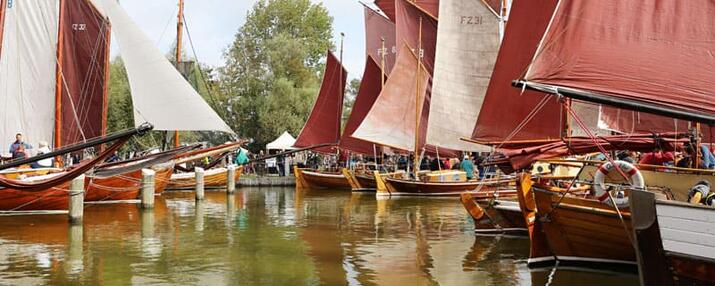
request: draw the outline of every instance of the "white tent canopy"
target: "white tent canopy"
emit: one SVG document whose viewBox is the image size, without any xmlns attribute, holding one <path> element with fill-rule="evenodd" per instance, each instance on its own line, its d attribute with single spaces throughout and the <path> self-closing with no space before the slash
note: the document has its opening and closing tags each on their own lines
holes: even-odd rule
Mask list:
<svg viewBox="0 0 715 286">
<path fill-rule="evenodd" d="M 295 144 L 296 140 L 289 132 L 286 131 L 275 140 L 267 144 L 266 147 L 267 150 L 293 150 L 298 149 L 292 146 Z"/>
</svg>

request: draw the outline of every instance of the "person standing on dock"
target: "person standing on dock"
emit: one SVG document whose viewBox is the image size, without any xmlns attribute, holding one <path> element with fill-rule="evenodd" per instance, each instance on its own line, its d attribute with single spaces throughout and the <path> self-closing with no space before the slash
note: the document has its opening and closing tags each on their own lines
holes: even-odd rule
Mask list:
<svg viewBox="0 0 715 286">
<path fill-rule="evenodd" d="M 472 161 L 469 156 L 470 155 L 465 155 L 460 165 L 461 169 L 466 173 L 467 180 L 471 180 L 474 176 L 474 166 Z"/>
</svg>

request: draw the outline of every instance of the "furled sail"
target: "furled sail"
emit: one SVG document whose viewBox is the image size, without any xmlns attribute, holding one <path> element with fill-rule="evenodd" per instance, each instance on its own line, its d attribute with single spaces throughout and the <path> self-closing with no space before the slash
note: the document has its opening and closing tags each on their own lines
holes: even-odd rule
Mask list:
<svg viewBox="0 0 715 286">
<path fill-rule="evenodd" d="M 120 50 L 128 75 L 134 107 L 134 121 L 137 126 L 144 122 L 148 122 L 154 125 L 154 130 L 215 131 L 234 133 L 231 129 L 178 72 L 147 36 L 138 27 L 115 0 L 94 0 L 106 14 L 109 18 L 119 43 Z"/>
<path fill-rule="evenodd" d="M 387 74 L 392 70 L 396 58 L 397 50 L 395 35 L 395 24 L 375 11 L 367 7 L 364 8 L 365 18 L 366 48 L 367 55 L 372 57 L 378 65 L 378 67 L 381 67 L 383 58 L 382 52 L 383 44 L 382 40 L 384 39 L 384 45 L 385 51 L 384 60 L 385 62 L 384 73 Z"/>
<path fill-rule="evenodd" d="M 365 68 L 358 92 L 349 118 L 345 126 L 340 142 L 340 147 L 355 152 L 365 154 L 373 154 L 375 149 L 374 143 L 358 139 L 352 136 L 353 133 L 363 121 L 375 102 L 381 90 L 382 81 L 384 76 L 380 68 L 371 56 L 367 56 Z"/>
<path fill-rule="evenodd" d="M 429 75 L 424 65 L 420 65 L 420 70 L 418 79 L 418 60 L 416 55 L 410 52 L 408 47 L 403 47 L 407 51 L 398 53 L 398 57 L 392 72 L 380 94 L 365 118 L 352 136 L 356 138 L 372 142 L 389 147 L 405 150 L 415 150 L 415 121 L 417 105 L 423 106 L 425 99 Z M 417 89 L 419 84 L 419 92 Z"/>
<path fill-rule="evenodd" d="M 22 1 L 3 1 L 2 40 L 0 51 L 0 105 L 3 109 L 0 113 L 0 153 L 7 153 L 10 142 L 14 141 L 15 134 L 19 132 L 24 134 L 24 141 L 35 144 L 39 141 L 51 141 L 54 135 L 55 109 L 55 80 L 57 62 L 56 58 L 57 50 L 59 11 L 59 0 L 26 0 Z"/>
<path fill-rule="evenodd" d="M 294 146 L 299 148 L 308 147 L 321 144 L 332 143 L 338 144 L 341 134 L 341 123 L 343 103 L 343 98 L 347 74 L 346 70 L 332 52 L 328 51 L 326 65 L 323 79 L 319 93 L 310 115 L 299 135 Z M 315 150 L 322 152 L 334 152 L 332 147 L 322 147 Z"/>
<path fill-rule="evenodd" d="M 469 138 L 479 115 L 500 46 L 499 17 L 482 1 L 473 1 L 442 0 L 440 4 L 441 18 L 438 28 L 436 53 L 427 136 L 427 144 L 459 150 L 480 151 L 489 151 L 490 147 L 465 142 L 460 138 Z"/>
<path fill-rule="evenodd" d="M 88 139 L 105 135 L 107 121 L 107 97 L 108 71 L 110 47 L 110 23 L 88 0 L 76 0 L 74 1 L 63 1 L 61 8 L 62 17 L 60 33 L 62 34 L 60 48 L 62 54 L 61 59 L 59 85 L 61 90 L 60 109 L 57 120 L 61 129 L 56 131 L 55 141 L 55 147 L 70 145 Z"/>
<path fill-rule="evenodd" d="M 712 81 L 715 77 L 715 59 L 713 55 L 715 38 L 715 2 L 708 0 L 679 1 L 675 0 L 651 0 L 629 1 L 610 0 L 590 1 L 561 0 L 540 46 L 539 51 L 524 79 L 529 87 L 539 84 L 555 87 L 563 87 L 594 93 L 593 99 L 628 101 L 669 111 L 668 114 L 696 114 L 705 115 L 715 113 L 715 102 L 712 90 Z"/>
<path fill-rule="evenodd" d="M 558 0 L 516 0 L 512 3 L 509 21 L 484 101 L 473 131 L 472 139 L 482 142 L 498 142 L 516 140 L 539 139 L 560 139 L 565 124 L 561 106 L 553 96 L 528 90 L 524 91 L 511 87 L 511 81 L 522 76 L 526 70 L 533 57 L 539 42 L 553 13 Z M 528 121 L 522 128 L 517 128 L 534 111 L 533 120 Z"/>
</svg>

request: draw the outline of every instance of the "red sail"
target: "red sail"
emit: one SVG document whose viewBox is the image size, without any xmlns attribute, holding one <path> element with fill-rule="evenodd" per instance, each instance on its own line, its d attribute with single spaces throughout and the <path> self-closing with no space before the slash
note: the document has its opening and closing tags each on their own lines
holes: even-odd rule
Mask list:
<svg viewBox="0 0 715 286">
<path fill-rule="evenodd" d="M 523 75 L 532 59 L 556 6 L 557 0 L 517 0 L 513 2 L 507 27 L 492 76 L 482 108 L 472 136 L 474 140 L 486 142 L 500 142 L 506 140 L 545 139 L 559 138 L 563 129 L 561 106 L 553 96 L 532 91 L 524 91 L 511 87 L 511 81 Z M 517 132 L 512 133 L 542 100 L 547 101 L 531 121 Z"/>
<path fill-rule="evenodd" d="M 422 10 L 431 15 L 431 18 L 438 19 L 439 13 L 439 0 L 413 0 L 415 1 L 410 1 Z M 395 7 L 397 0 L 375 0 L 375 4 L 383 11 L 388 18 L 394 22 L 396 21 L 396 9 Z M 499 0 L 490 0 L 490 2 L 494 2 Z"/>
<path fill-rule="evenodd" d="M 595 92 L 607 97 L 630 100 L 658 105 L 668 108 L 700 113 L 715 113 L 715 94 L 711 91 L 715 74 L 715 58 L 713 54 L 715 38 L 715 1 L 707 0 L 634 0 L 630 1 L 614 0 L 561 0 L 549 29 L 543 39 L 539 53 L 526 76 L 528 81 Z"/>
<path fill-rule="evenodd" d="M 295 143 L 294 146 L 300 148 L 329 143 L 333 143 L 337 144 L 341 135 L 340 130 L 343 102 L 343 97 L 347 74 L 342 65 L 332 52 L 328 52 L 324 76 L 319 93 L 310 115 Z M 323 147 L 315 150 L 320 152 L 333 153 L 335 149 L 334 147 Z"/>
<path fill-rule="evenodd" d="M 110 24 L 88 0 L 78 0 L 76 1 L 64 1 L 61 22 L 61 80 L 62 95 L 61 100 L 61 127 L 60 134 L 62 146 L 69 145 L 87 139 L 104 135 L 106 131 L 107 85 L 108 77 Z"/>
<path fill-rule="evenodd" d="M 356 130 L 372 107 L 381 90 L 382 81 L 380 68 L 370 56 L 366 60 L 365 68 L 358 94 L 355 101 L 349 118 L 346 124 L 340 143 L 340 147 L 358 153 L 372 155 L 374 151 L 374 143 L 351 137 L 352 133 Z"/>
<path fill-rule="evenodd" d="M 375 60 L 379 67 L 381 66 L 382 56 L 381 52 L 382 46 L 382 39 L 384 39 L 385 55 L 385 74 L 389 74 L 395 62 L 397 50 L 395 36 L 395 24 L 388 19 L 371 9 L 365 6 L 365 21 L 366 43 L 366 53 Z"/>
<path fill-rule="evenodd" d="M 517 149 L 502 150 L 502 156 L 491 160 L 490 163 L 497 165 L 506 173 L 510 173 L 516 170 L 521 170 L 529 167 L 534 162 L 539 160 L 566 156 L 576 154 L 586 154 L 600 151 L 593 138 L 583 137 L 573 137 L 567 142 L 562 141 L 547 143 L 539 146 L 535 146 Z M 611 136 L 604 136 L 596 138 L 599 145 L 608 151 L 615 150 L 629 150 L 645 152 L 649 152 L 658 147 L 667 150 L 673 150 L 690 140 L 681 134 L 667 133 L 655 135 L 651 134 L 635 134 Z"/>
<path fill-rule="evenodd" d="M 396 37 L 398 45 L 398 51 L 404 47 L 403 43 L 407 43 L 408 46 L 416 50 L 420 45 L 419 36 L 421 32 L 421 46 L 424 52 L 422 62 L 432 76 L 436 50 L 437 28 L 437 20 L 433 18 L 419 9 L 412 3 L 405 0 L 395 0 L 396 18 Z M 422 23 L 422 28 L 420 31 L 420 18 Z"/>
<path fill-rule="evenodd" d="M 680 133 L 687 132 L 691 128 L 695 127 L 695 123 L 683 120 L 676 119 L 640 112 L 625 110 L 607 106 L 602 106 L 600 119 L 607 125 L 609 129 L 622 133 L 628 134 L 639 133 L 660 133 L 673 132 Z M 713 142 L 712 126 L 702 125 L 700 130 L 702 137 L 702 142 Z"/>
</svg>

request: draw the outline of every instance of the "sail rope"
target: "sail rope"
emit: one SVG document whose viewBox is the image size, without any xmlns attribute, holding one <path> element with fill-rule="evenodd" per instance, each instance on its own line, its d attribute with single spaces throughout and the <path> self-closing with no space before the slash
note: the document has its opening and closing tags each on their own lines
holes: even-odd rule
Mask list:
<svg viewBox="0 0 715 286">
<path fill-rule="evenodd" d="M 186 20 L 185 15 L 181 14 L 184 22 L 184 26 L 187 33 L 187 37 L 189 41 L 194 58 L 196 61 L 199 74 L 199 77 L 206 88 L 209 97 L 215 108 L 219 108 L 219 106 L 213 92 L 205 78 L 202 70 L 200 64 L 191 35 L 188 24 Z M 225 110 L 221 109 L 220 113 L 222 118 L 227 118 L 227 115 L 225 114 Z"/>
</svg>

